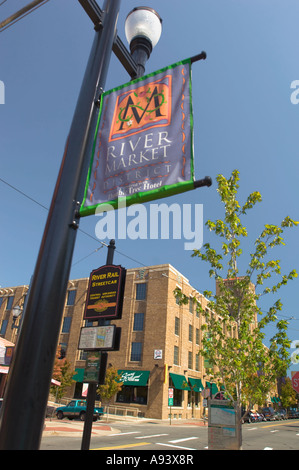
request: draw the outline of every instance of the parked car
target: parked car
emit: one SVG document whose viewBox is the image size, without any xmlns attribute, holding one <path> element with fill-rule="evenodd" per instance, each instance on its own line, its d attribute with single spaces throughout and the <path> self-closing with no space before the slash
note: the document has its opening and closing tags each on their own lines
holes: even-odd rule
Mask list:
<svg viewBox="0 0 299 470">
<path fill-rule="evenodd" d="M 263 417 L 261 414 L 253 410 L 251 410 L 242 418 L 242 422 L 245 423 L 247 422 L 250 423 L 263 421 L 264 418 Z"/>
<path fill-rule="evenodd" d="M 282 420 L 286 420 L 288 418 L 287 413 L 285 409 L 281 409 L 276 412 L 280 415 Z"/>
<path fill-rule="evenodd" d="M 261 412 L 266 420 L 269 421 L 277 420 L 276 419 L 274 409 L 270 407 L 264 407 L 266 408 L 262 408 Z"/>
<path fill-rule="evenodd" d="M 56 415 L 58 419 L 63 419 L 65 416 L 69 419 L 79 418 L 81 421 L 85 421 L 86 411 L 86 407 L 87 405 L 85 400 L 74 400 L 76 399 L 70 401 L 67 405 L 56 408 Z M 100 419 L 104 412 L 102 407 L 94 407 L 93 420 Z"/>
<path fill-rule="evenodd" d="M 299 418 L 299 412 L 296 410 L 289 410 L 288 414 L 288 418 L 291 419 L 295 419 Z"/>
</svg>

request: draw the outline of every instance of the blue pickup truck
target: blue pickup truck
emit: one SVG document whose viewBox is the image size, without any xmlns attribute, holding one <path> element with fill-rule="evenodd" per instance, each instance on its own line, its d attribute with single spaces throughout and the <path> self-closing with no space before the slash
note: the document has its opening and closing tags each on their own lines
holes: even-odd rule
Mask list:
<svg viewBox="0 0 299 470">
<path fill-rule="evenodd" d="M 71 419 L 78 418 L 82 421 L 85 421 L 86 409 L 87 404 L 85 400 L 77 400 L 75 399 L 70 401 L 67 405 L 56 408 L 56 415 L 58 419 L 62 419 L 66 417 L 71 420 Z M 102 407 L 94 407 L 93 419 L 95 422 L 98 418 L 99 420 L 104 413 L 104 412 Z"/>
</svg>

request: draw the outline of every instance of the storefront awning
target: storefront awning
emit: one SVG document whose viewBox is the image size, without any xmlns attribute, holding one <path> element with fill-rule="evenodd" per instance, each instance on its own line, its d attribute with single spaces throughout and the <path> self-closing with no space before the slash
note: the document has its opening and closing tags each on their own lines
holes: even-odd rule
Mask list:
<svg viewBox="0 0 299 470">
<path fill-rule="evenodd" d="M 118 373 L 121 377 L 121 382 L 123 382 L 123 385 L 130 386 L 146 386 L 149 377 L 150 371 L 130 370 L 118 370 Z"/>
<path fill-rule="evenodd" d="M 186 379 L 184 375 L 174 374 L 175 373 L 170 373 L 170 376 L 173 382 L 174 388 L 181 390 L 190 390 L 190 388 Z"/>
<path fill-rule="evenodd" d="M 211 394 L 214 395 L 218 392 L 218 389 L 216 384 L 214 383 L 213 383 L 206 381 L 206 387 L 210 389 L 211 390 Z"/>
<path fill-rule="evenodd" d="M 191 378 L 189 376 L 189 381 L 193 391 L 198 392 L 204 391 L 202 390 L 204 389 L 201 379 Z"/>
</svg>

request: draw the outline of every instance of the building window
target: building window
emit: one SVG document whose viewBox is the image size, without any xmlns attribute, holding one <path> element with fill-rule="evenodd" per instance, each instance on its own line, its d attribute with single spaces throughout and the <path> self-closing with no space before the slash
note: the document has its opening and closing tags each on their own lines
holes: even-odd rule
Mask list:
<svg viewBox="0 0 299 470">
<path fill-rule="evenodd" d="M 173 361 L 175 365 L 179 365 L 179 348 L 178 346 L 174 346 L 174 361 Z"/>
<path fill-rule="evenodd" d="M 193 311 L 193 302 L 194 304 L 193 299 L 191 296 L 189 299 L 189 311 L 192 315 Z"/>
<path fill-rule="evenodd" d="M 195 370 L 198 371 L 199 371 L 199 353 L 197 353 L 195 357 Z"/>
<path fill-rule="evenodd" d="M 60 359 L 61 359 L 65 358 L 66 354 L 67 347 L 67 343 L 61 343 L 59 344 L 60 350 L 59 360 Z"/>
<path fill-rule="evenodd" d="M 196 344 L 199 345 L 199 330 L 200 329 L 196 328 Z"/>
<path fill-rule="evenodd" d="M 3 301 L 3 297 L 0 297 L 0 308 L 1 308 Z"/>
<path fill-rule="evenodd" d="M 179 336 L 180 330 L 180 319 L 177 317 L 175 317 L 175 335 Z"/>
<path fill-rule="evenodd" d="M 180 305 L 180 296 L 178 295 L 176 295 L 176 304 L 179 305 Z"/>
<path fill-rule="evenodd" d="M 139 283 L 141 284 L 136 284 L 136 300 L 145 300 L 146 298 L 146 283 Z"/>
<path fill-rule="evenodd" d="M 132 342 L 131 347 L 131 356 L 130 360 L 133 361 L 141 361 L 142 347 L 142 343 L 140 342 Z"/>
<path fill-rule="evenodd" d="M 62 333 L 69 333 L 72 319 L 72 317 L 64 317 L 62 329 Z"/>
<path fill-rule="evenodd" d="M 123 385 L 122 389 L 117 395 L 116 402 L 123 403 L 137 403 L 141 405 L 146 405 L 147 403 L 148 387 L 146 386 L 127 386 Z"/>
<path fill-rule="evenodd" d="M 135 312 L 134 317 L 133 331 L 143 331 L 144 315 L 144 313 L 136 313 Z"/>
<path fill-rule="evenodd" d="M 188 354 L 188 367 L 189 369 L 193 369 L 193 360 L 192 360 L 193 358 L 192 351 L 189 351 Z"/>
<path fill-rule="evenodd" d="M 174 388 L 174 391 L 173 402 L 173 406 L 180 407 L 182 406 L 183 402 L 183 391 L 175 388 L 171 377 L 169 379 L 169 383 L 170 387 Z"/>
<path fill-rule="evenodd" d="M 5 336 L 7 327 L 8 325 L 8 320 L 3 320 L 2 323 L 0 333 L 1 336 Z"/>
<path fill-rule="evenodd" d="M 75 302 L 76 292 L 76 290 L 70 290 L 69 292 L 68 290 L 67 302 L 66 306 L 73 306 Z"/>
<path fill-rule="evenodd" d="M 13 304 L 14 296 L 9 296 L 7 300 L 6 310 L 10 310 L 11 309 Z"/>
<path fill-rule="evenodd" d="M 191 341 L 192 343 L 193 337 L 193 329 L 192 325 L 189 324 L 189 341 Z"/>
</svg>

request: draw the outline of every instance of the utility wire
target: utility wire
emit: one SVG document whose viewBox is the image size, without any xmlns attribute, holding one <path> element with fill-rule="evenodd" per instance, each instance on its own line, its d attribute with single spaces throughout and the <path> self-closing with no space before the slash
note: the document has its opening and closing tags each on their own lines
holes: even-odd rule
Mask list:
<svg viewBox="0 0 299 470">
<path fill-rule="evenodd" d="M 47 211 L 49 210 L 48 208 L 39 202 L 35 199 L 29 196 L 25 193 L 6 181 L 0 177 L 0 181 L 2 182 L 8 186 L 12 189 L 28 199 L 32 202 L 33 202 Z M 77 262 L 74 264 L 78 264 L 78 263 L 92 254 L 96 251 L 97 251 L 104 246 L 109 246 L 106 243 L 93 236 L 87 232 L 79 228 L 79 231 L 95 241 L 102 244 L 102 246 Z M 139 261 L 123 253 L 116 249 L 115 251 L 119 254 L 144 267 L 146 267 L 146 265 L 145 265 Z"/>
<path fill-rule="evenodd" d="M 0 32 L 2 32 L 34 11 L 42 6 L 50 0 L 34 0 L 29 4 L 12 15 L 0 23 Z M 0 5 L 0 6 L 4 3 L 3 1 Z"/>
</svg>

